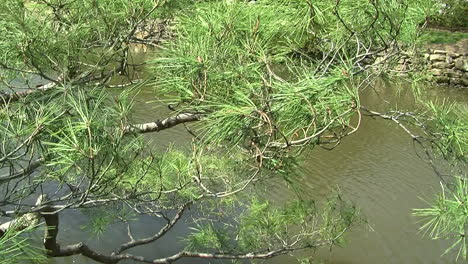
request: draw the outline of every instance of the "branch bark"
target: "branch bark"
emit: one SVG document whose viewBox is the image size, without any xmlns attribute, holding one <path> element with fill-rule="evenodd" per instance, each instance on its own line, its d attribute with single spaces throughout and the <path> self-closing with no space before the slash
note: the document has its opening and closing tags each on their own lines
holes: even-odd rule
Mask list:
<svg viewBox="0 0 468 264">
<path fill-rule="evenodd" d="M 139 256 L 127 255 L 125 257 L 132 260 L 145 263 L 164 264 L 172 263 L 184 258 L 214 259 L 238 260 L 243 259 L 266 259 L 285 254 L 294 250 L 293 248 L 288 248 L 287 247 L 274 250 L 269 250 L 265 252 L 251 252 L 243 254 L 236 254 L 214 253 L 208 253 L 196 252 L 182 251 L 169 257 L 151 260 Z"/>
<path fill-rule="evenodd" d="M 42 216 L 46 224 L 46 228 L 44 236 L 44 246 L 49 257 L 63 257 L 77 255 L 81 255 L 100 263 L 115 264 L 125 260 L 131 260 L 144 263 L 157 263 L 162 264 L 175 262 L 185 258 L 212 259 L 221 259 L 232 260 L 237 259 L 241 260 L 256 259 L 266 259 L 281 255 L 286 254 L 295 250 L 319 246 L 323 244 L 329 244 L 330 240 L 319 244 L 312 244 L 300 247 L 294 245 L 298 242 L 289 243 L 274 249 L 270 249 L 241 253 L 229 253 L 219 252 L 215 253 L 182 251 L 167 257 L 152 259 L 141 256 L 129 254 L 122 254 L 121 252 L 134 247 L 152 243 L 160 238 L 173 227 L 174 227 L 182 216 L 184 212 L 193 202 L 188 202 L 180 207 L 172 219 L 157 233 L 151 237 L 135 240 L 133 239 L 129 242 L 121 245 L 119 249 L 108 255 L 97 252 L 82 242 L 62 247 L 57 241 L 57 237 L 59 232 L 59 213 L 54 206 L 42 206 L 40 212 L 30 213 L 34 215 L 35 220 L 27 219 L 22 219 L 25 221 L 14 220 L 1 225 L 3 233 L 9 228 L 14 228 L 17 230 L 31 226 L 34 222 L 38 222 Z M 45 198 L 41 195 L 35 204 L 39 207 Z M 21 225 L 14 224 L 14 222 L 21 223 Z"/>
<path fill-rule="evenodd" d="M 21 216 L 10 221 L 4 223 L 0 225 L 0 237 L 1 237 L 8 231 L 12 229 L 18 231 L 20 231 L 32 226 L 37 226 L 39 223 L 41 216 L 42 215 L 38 212 L 31 212 L 33 213 L 28 213 Z M 45 200 L 45 196 L 41 195 L 36 201 L 36 206 L 38 206 Z"/>
<path fill-rule="evenodd" d="M 192 122 L 201 120 L 201 117 L 199 114 L 187 113 L 180 113 L 178 115 L 166 118 L 162 120 L 158 120 L 153 122 L 138 124 L 129 125 L 123 128 L 125 133 L 135 132 L 140 133 L 157 132 L 166 129 L 171 128 L 179 124 Z"/>
<path fill-rule="evenodd" d="M 58 84 L 54 82 L 52 82 L 45 85 L 38 87 L 34 89 L 30 89 L 25 91 L 20 92 L 8 93 L 0 94 L 0 105 L 4 105 L 9 103 L 14 102 L 31 94 L 47 91 L 53 88 Z"/>
<path fill-rule="evenodd" d="M 129 242 L 122 245 L 120 247 L 115 253 L 120 254 L 124 251 L 134 247 L 151 243 L 155 241 L 163 236 L 179 221 L 182 216 L 184 212 L 192 203 L 193 202 L 189 202 L 180 207 L 178 211 L 171 221 L 164 226 L 159 232 L 152 236 L 146 238 L 140 239 L 135 240 L 133 239 Z"/>
</svg>

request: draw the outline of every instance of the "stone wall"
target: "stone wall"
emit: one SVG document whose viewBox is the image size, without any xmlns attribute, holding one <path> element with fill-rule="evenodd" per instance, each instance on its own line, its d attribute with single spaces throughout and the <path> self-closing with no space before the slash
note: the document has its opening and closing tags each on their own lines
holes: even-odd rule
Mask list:
<svg viewBox="0 0 468 264">
<path fill-rule="evenodd" d="M 468 39 L 465 39 L 455 44 L 439 44 L 428 46 L 424 54 L 424 58 L 430 74 L 432 74 L 432 80 L 436 82 L 436 83 L 468 87 Z"/>
</svg>

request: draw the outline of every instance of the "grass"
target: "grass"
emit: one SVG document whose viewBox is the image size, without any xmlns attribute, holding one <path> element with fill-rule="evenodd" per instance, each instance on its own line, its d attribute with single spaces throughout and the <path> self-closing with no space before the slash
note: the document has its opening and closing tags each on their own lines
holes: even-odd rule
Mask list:
<svg viewBox="0 0 468 264">
<path fill-rule="evenodd" d="M 463 39 L 467 39 L 468 37 L 468 33 L 466 32 L 455 32 L 436 30 L 432 29 L 428 29 L 423 35 L 421 39 L 422 43 L 425 44 L 453 44 Z"/>
</svg>

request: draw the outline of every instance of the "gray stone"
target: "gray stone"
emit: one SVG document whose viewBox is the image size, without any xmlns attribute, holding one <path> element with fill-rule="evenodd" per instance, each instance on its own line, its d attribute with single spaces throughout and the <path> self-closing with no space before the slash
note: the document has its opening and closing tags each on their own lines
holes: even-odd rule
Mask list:
<svg viewBox="0 0 468 264">
<path fill-rule="evenodd" d="M 429 56 L 429 60 L 432 61 L 446 61 L 446 56 L 441 54 L 433 54 Z"/>
<path fill-rule="evenodd" d="M 446 56 L 446 63 L 450 64 L 454 62 L 453 61 L 452 57 L 448 56 Z"/>
<path fill-rule="evenodd" d="M 461 56 L 461 54 L 453 52 L 451 52 L 447 54 L 449 56 L 453 58 L 454 59 L 455 59 Z"/>
<path fill-rule="evenodd" d="M 396 66 L 395 69 L 396 71 L 400 72 L 404 72 L 409 70 L 409 66 L 406 64 L 400 64 Z"/>
<path fill-rule="evenodd" d="M 443 73 L 443 71 L 439 69 L 432 69 L 429 71 L 432 75 L 437 76 L 441 76 Z"/>
<path fill-rule="evenodd" d="M 434 50 L 433 53 L 436 54 L 447 54 L 447 51 L 445 50 Z"/>
<path fill-rule="evenodd" d="M 449 77 L 445 76 L 440 76 L 436 78 L 435 77 L 435 82 L 438 83 L 442 83 L 446 84 L 450 82 L 450 81 Z"/>
<path fill-rule="evenodd" d="M 468 72 L 468 60 L 465 58 L 459 58 L 455 60 L 455 68 L 462 71 L 467 72 Z"/>
<path fill-rule="evenodd" d="M 424 58 L 425 60 L 429 60 L 430 56 L 430 54 L 426 53 L 424 53 Z"/>
<path fill-rule="evenodd" d="M 449 68 L 449 64 L 448 64 L 445 62 L 438 61 L 440 62 L 436 62 L 432 63 L 432 68 L 443 69 L 445 69 Z"/>
<path fill-rule="evenodd" d="M 453 85 L 461 85 L 463 84 L 462 79 L 456 78 L 450 78 L 450 84 Z"/>
<path fill-rule="evenodd" d="M 468 86 L 468 78 L 465 78 L 461 79 L 461 82 L 463 86 Z"/>
<path fill-rule="evenodd" d="M 463 76 L 463 72 L 456 70 L 451 69 L 447 69 L 446 72 L 447 75 L 451 78 L 456 78 L 461 79 Z"/>
</svg>

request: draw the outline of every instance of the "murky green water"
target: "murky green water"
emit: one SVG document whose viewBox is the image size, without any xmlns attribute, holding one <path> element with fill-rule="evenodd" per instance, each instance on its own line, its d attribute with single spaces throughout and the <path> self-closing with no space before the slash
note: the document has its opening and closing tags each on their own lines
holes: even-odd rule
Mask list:
<svg viewBox="0 0 468 264">
<path fill-rule="evenodd" d="M 405 263 L 409 264 L 452 263 L 453 256 L 439 257 L 448 244 L 441 242 L 434 242 L 422 237 L 418 232 L 417 219 L 411 216 L 411 209 L 426 206 L 422 199 L 430 200 L 439 190 L 439 180 L 430 167 L 418 157 L 410 138 L 393 123 L 383 120 L 364 117 L 359 131 L 345 139 L 335 150 L 329 151 L 318 148 L 306 154 L 303 169 L 303 176 L 299 181 L 306 193 L 319 200 L 331 193 L 338 185 L 344 195 L 360 207 L 369 224 L 353 229 L 348 236 L 346 247 L 316 252 L 317 260 L 332 264 L 346 264 Z M 112 226 L 102 238 L 97 240 L 81 229 L 86 223 L 86 217 L 76 210 L 63 214 L 59 239 L 64 244 L 85 241 L 100 251 L 107 252 L 126 241 L 126 228 L 121 225 Z M 366 89 L 361 98 L 363 104 L 370 108 L 381 110 L 389 109 L 397 105 L 399 109 L 414 109 L 410 91 L 404 90 L 395 98 L 395 85 L 381 83 L 373 89 Z M 146 103 L 155 99 L 151 87 L 145 87 L 137 98 L 135 117 L 137 122 L 148 122 L 170 115 L 169 109 L 163 107 L 155 108 L 158 103 Z M 154 244 L 140 248 L 132 253 L 148 256 L 166 256 L 181 249 L 176 240 L 188 232 L 187 226 L 182 225 L 167 234 L 165 239 Z M 190 140 L 188 133 L 182 126 L 166 131 L 144 135 L 147 139 L 153 141 L 153 145 L 162 149 L 173 143 L 179 144 Z M 430 97 L 441 99 L 447 97 L 461 101 L 468 101 L 468 90 L 437 87 L 427 92 Z M 134 227 L 134 232 L 141 236 L 157 230 L 162 226 L 162 222 L 145 216 Z M 291 199 L 292 195 L 281 182 L 271 182 L 268 186 L 270 198 L 279 201 Z M 75 256 L 70 258 L 52 259 L 49 263 L 95 263 L 85 258 Z M 268 263 L 294 263 L 292 257 L 282 257 L 268 261 Z M 313 251 L 305 251 L 297 254 L 303 256 L 310 256 Z M 204 262 L 186 261 L 185 263 L 202 263 Z"/>
</svg>

